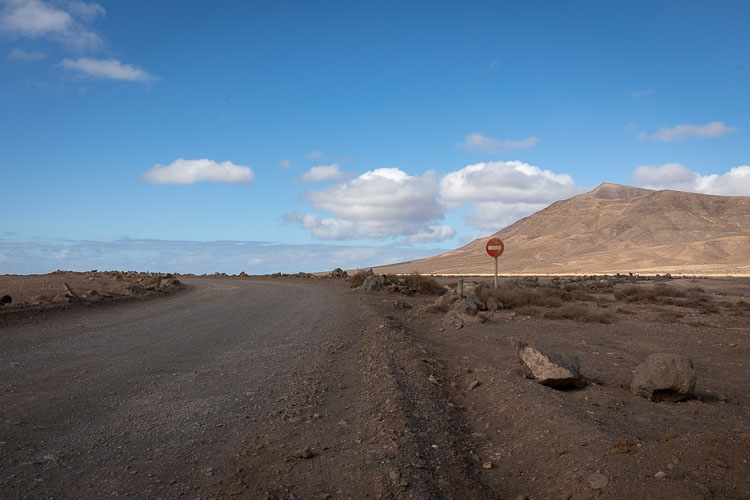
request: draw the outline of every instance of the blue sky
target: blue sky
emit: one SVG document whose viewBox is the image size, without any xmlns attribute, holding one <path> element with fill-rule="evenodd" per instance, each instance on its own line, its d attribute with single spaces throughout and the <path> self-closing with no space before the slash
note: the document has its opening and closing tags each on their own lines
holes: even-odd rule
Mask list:
<svg viewBox="0 0 750 500">
<path fill-rule="evenodd" d="M 338 258 L 351 268 L 428 255 L 490 233 L 559 199 L 575 195 L 604 181 L 726 195 L 750 195 L 750 31 L 748 2 L 137 2 L 45 0 L 0 0 L 0 208 L 0 273 L 47 272 L 56 269 L 129 268 L 206 272 L 264 272 L 326 269 Z"/>
</svg>

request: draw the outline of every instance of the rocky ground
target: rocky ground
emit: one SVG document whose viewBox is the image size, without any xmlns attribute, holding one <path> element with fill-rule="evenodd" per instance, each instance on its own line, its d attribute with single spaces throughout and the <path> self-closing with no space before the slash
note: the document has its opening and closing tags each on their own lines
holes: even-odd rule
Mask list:
<svg viewBox="0 0 750 500">
<path fill-rule="evenodd" d="M 179 279 L 172 274 L 158 273 L 148 273 L 92 270 L 87 272 L 58 271 L 43 275 L 0 275 L 0 322 L 6 322 L 16 317 L 22 318 L 35 312 L 63 309 L 78 306 L 91 306 L 157 296 L 182 289 Z"/>
<path fill-rule="evenodd" d="M 349 331 L 340 332 L 304 356 L 284 381 L 268 381 L 278 408 L 253 418 L 244 438 L 238 441 L 220 468 L 206 472 L 204 497 L 301 498 L 647 498 L 749 498 L 750 492 L 750 392 L 746 381 L 750 375 L 749 280 L 622 276 L 559 278 L 505 278 L 496 292 L 487 280 L 464 278 L 462 299 L 456 278 L 433 280 L 415 276 L 377 276 L 367 273 L 353 277 L 337 270 L 328 279 L 299 274 L 264 278 L 320 287 L 353 312 Z M 634 370 L 656 352 L 691 359 L 695 381 L 681 402 L 655 402 L 630 389 Z M 561 389 L 539 384 L 519 360 L 519 342 L 559 359 L 578 358 L 575 383 Z M 249 403 L 268 391 L 260 386 L 243 394 Z M 166 498 L 185 494 L 163 490 Z"/>
<path fill-rule="evenodd" d="M 443 410 L 422 421 L 423 426 L 437 425 L 439 430 L 426 434 L 458 454 L 466 477 L 471 477 L 478 493 L 485 488 L 498 498 L 635 498 L 750 498 L 750 392 L 746 386 L 750 370 L 750 314 L 745 301 L 750 294 L 750 279 L 684 279 L 624 277 L 504 279 L 499 296 L 511 297 L 539 293 L 550 302 L 481 311 L 492 294 L 490 283 L 465 279 L 466 300 L 458 300 L 453 288 L 437 300 L 414 294 L 393 296 L 387 283 L 368 294 L 391 299 L 381 303 L 383 314 L 390 314 L 401 326 L 402 336 L 388 341 L 412 346 L 398 348 L 402 377 L 421 389 L 407 398 L 416 402 L 432 397 L 432 406 Z M 634 369 L 654 353 L 669 353 L 691 359 L 697 381 L 691 396 L 680 403 L 653 402 L 629 390 Z M 579 357 L 581 384 L 563 391 L 544 386 L 525 376 L 512 337 L 549 352 Z M 578 311 L 571 319 L 554 311 L 573 307 Z M 451 497 L 450 479 L 441 493 Z M 438 425 L 453 422 L 451 429 Z M 565 299 L 564 291 L 576 292 Z"/>
</svg>

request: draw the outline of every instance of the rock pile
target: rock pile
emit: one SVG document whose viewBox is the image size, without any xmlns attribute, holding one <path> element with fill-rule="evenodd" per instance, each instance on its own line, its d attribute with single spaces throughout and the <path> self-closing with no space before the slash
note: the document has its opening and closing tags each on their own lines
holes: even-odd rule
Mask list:
<svg viewBox="0 0 750 500">
<path fill-rule="evenodd" d="M 272 279 L 273 278 L 283 278 L 306 279 L 314 279 L 315 277 L 312 273 L 300 272 L 292 274 L 278 272 L 270 275 Z"/>
<path fill-rule="evenodd" d="M 348 277 L 348 273 L 340 268 L 336 268 L 328 274 L 328 277 L 332 279 L 347 279 Z"/>
<path fill-rule="evenodd" d="M 384 291 L 394 293 L 399 293 L 403 295 L 414 295 L 417 290 L 408 286 L 405 279 L 399 278 L 394 281 L 386 275 L 375 275 L 371 268 L 367 273 L 368 275 L 364 280 L 361 289 L 368 291 L 382 290 Z"/>
</svg>

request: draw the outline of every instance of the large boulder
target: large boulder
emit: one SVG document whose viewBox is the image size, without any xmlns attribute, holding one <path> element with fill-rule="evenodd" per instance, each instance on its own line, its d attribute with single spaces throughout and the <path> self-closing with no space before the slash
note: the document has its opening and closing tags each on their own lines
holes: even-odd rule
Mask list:
<svg viewBox="0 0 750 500">
<path fill-rule="evenodd" d="M 692 361 L 688 358 L 680 355 L 668 353 L 654 353 L 649 356 L 646 361 L 637 366 L 634 371 L 630 386 L 632 393 L 646 398 L 652 401 L 663 401 L 676 402 L 691 398 L 697 380 Z"/>
<path fill-rule="evenodd" d="M 476 306 L 478 310 L 482 311 L 486 311 L 487 309 L 485 303 L 480 300 L 476 295 L 470 294 L 466 294 L 465 296 L 465 300 L 472 303 Z"/>
<path fill-rule="evenodd" d="M 459 315 L 474 316 L 476 315 L 479 309 L 475 302 L 467 298 L 463 298 L 455 302 L 451 307 L 449 312 L 454 313 Z"/>
<path fill-rule="evenodd" d="M 557 353 L 542 351 L 512 337 L 510 342 L 516 350 L 520 361 L 522 371 L 527 378 L 531 378 L 543 385 L 560 389 L 576 387 L 581 383 L 580 371 L 580 362 L 578 356 L 564 356 Z"/>
<path fill-rule="evenodd" d="M 454 302 L 458 301 L 460 298 L 455 290 L 451 290 L 437 298 L 434 305 L 438 307 L 450 308 Z"/>
<path fill-rule="evenodd" d="M 374 276 L 368 276 L 364 281 L 362 286 L 364 290 L 371 291 L 377 290 L 381 286 L 381 282 Z"/>
</svg>

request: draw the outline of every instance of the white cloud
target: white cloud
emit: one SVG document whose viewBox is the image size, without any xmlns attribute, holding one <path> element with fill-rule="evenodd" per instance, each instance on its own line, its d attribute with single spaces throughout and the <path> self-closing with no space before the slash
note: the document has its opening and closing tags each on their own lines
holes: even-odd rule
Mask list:
<svg viewBox="0 0 750 500">
<path fill-rule="evenodd" d="M 317 166 L 312 167 L 300 177 L 301 182 L 308 183 L 331 181 L 335 182 L 343 180 L 347 177 L 345 173 L 341 171 L 339 165 L 335 163 L 334 164 Z"/>
<path fill-rule="evenodd" d="M 9 53 L 8 58 L 9 60 L 24 61 L 35 61 L 42 60 L 46 58 L 46 54 L 38 51 L 33 51 L 29 52 L 22 49 L 17 48 L 13 48 Z"/>
<path fill-rule="evenodd" d="M 190 160 L 178 159 L 168 165 L 157 164 L 150 170 L 142 174 L 141 178 L 144 182 L 156 184 L 192 184 L 205 181 L 238 184 L 250 184 L 254 178 L 254 174 L 251 168 L 246 166 L 236 165 L 229 161 L 217 162 L 206 159 Z"/>
<path fill-rule="evenodd" d="M 455 209 L 467 204 L 474 207 L 474 215 L 465 215 L 466 221 L 484 231 L 496 231 L 521 217 L 529 215 L 560 199 L 564 199 L 584 191 L 568 174 L 560 174 L 518 161 L 476 163 L 445 175 L 440 182 L 440 196 L 450 209 Z"/>
<path fill-rule="evenodd" d="M 637 97 L 635 98 L 643 97 L 649 95 L 653 93 L 653 89 L 647 89 L 643 90 L 635 91 L 630 92 L 631 97 Z"/>
<path fill-rule="evenodd" d="M 488 66 L 488 70 L 491 71 L 493 71 L 499 68 L 499 63 L 497 59 L 494 59 Z"/>
<path fill-rule="evenodd" d="M 704 125 L 699 125 L 681 124 L 671 128 L 663 127 L 657 132 L 650 136 L 645 132 L 641 132 L 637 135 L 639 139 L 645 139 L 650 138 L 661 141 L 666 142 L 678 141 L 690 137 L 706 138 L 707 137 L 719 137 L 739 130 L 734 127 L 725 125 L 724 123 L 715 121 Z"/>
<path fill-rule="evenodd" d="M 419 231 L 407 237 L 407 241 L 411 243 L 430 242 L 443 241 L 452 238 L 456 235 L 456 231 L 451 226 L 445 225 L 434 225 Z"/>
<path fill-rule="evenodd" d="M 535 146 L 540 140 L 535 137 L 530 137 L 516 141 L 495 139 L 487 137 L 478 132 L 474 132 L 465 137 L 464 142 L 460 143 L 459 146 L 470 151 L 482 151 L 491 153 L 495 153 L 504 150 L 512 150 L 529 148 Z"/>
<path fill-rule="evenodd" d="M 701 175 L 678 163 L 668 163 L 660 166 L 641 166 L 636 169 L 633 175 L 634 182 L 641 186 L 653 189 L 669 189 L 707 194 L 735 196 L 750 196 L 750 166 L 744 165 L 735 167 L 723 174 Z"/>
<path fill-rule="evenodd" d="M 292 163 L 290 159 L 288 158 L 286 158 L 278 162 L 278 166 L 283 169 L 288 169 L 291 167 Z"/>
<path fill-rule="evenodd" d="M 305 156 L 309 159 L 318 159 L 322 157 L 323 156 L 323 152 L 321 151 L 314 151 L 309 153 Z"/>
<path fill-rule="evenodd" d="M 421 176 L 411 176 L 396 168 L 382 168 L 366 172 L 354 179 L 317 191 L 310 191 L 305 196 L 315 209 L 332 215 L 332 217 L 322 217 L 312 214 L 305 215 L 293 214 L 286 216 L 285 220 L 299 223 L 305 228 L 310 229 L 314 238 L 333 240 L 383 238 L 402 236 L 409 241 L 441 241 L 451 237 L 455 234 L 451 228 L 435 225 L 436 221 L 443 217 L 444 207 L 436 197 L 436 174 L 430 171 Z"/>
<path fill-rule="evenodd" d="M 61 43 L 75 50 L 81 51 L 94 49 L 100 47 L 103 43 L 101 37 L 91 28 L 87 25 L 97 18 L 105 15 L 105 11 L 99 4 L 76 1 L 58 2 L 54 4 L 40 0 L 6 0 L 5 5 L 0 14 L 0 31 L 14 37 L 25 37 L 33 39 L 48 38 Z"/>
<path fill-rule="evenodd" d="M 119 61 L 115 59 L 106 59 L 102 60 L 87 58 L 80 58 L 76 60 L 66 58 L 61 61 L 60 65 L 64 68 L 88 77 L 139 82 L 146 82 L 156 79 L 154 77 L 141 68 L 127 64 L 123 64 Z"/>
<path fill-rule="evenodd" d="M 7 262 L 8 260 L 8 259 L 5 255 L 0 253 L 0 262 Z"/>
</svg>

